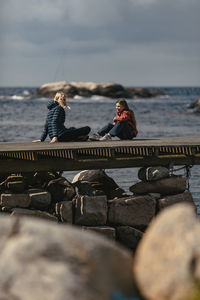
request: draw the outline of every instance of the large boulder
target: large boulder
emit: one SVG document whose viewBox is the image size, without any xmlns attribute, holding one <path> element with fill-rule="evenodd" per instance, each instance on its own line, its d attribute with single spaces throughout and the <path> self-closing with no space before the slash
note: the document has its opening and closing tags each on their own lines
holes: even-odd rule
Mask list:
<svg viewBox="0 0 200 300">
<path fill-rule="evenodd" d="M 160 90 L 156 89 L 150 90 L 152 89 L 140 88 L 130 88 L 124 87 L 120 84 L 109 82 L 98 83 L 94 82 L 74 82 L 63 81 L 59 82 L 56 82 L 43 84 L 40 88 L 37 89 L 36 94 L 37 95 L 48 97 L 54 97 L 55 93 L 62 91 L 68 96 L 66 97 L 72 98 L 77 95 L 86 97 L 90 97 L 93 95 L 98 95 L 111 98 L 118 98 L 123 97 L 127 98 L 142 97 L 153 97 L 164 94 Z"/>
<path fill-rule="evenodd" d="M 131 196 L 113 200 L 108 201 L 108 223 L 118 225 L 126 225 L 139 228 L 143 228 L 146 227 L 154 216 L 156 211 L 156 199 L 151 195 L 145 195 L 141 196 Z"/>
<path fill-rule="evenodd" d="M 186 190 L 186 179 L 184 176 L 180 175 L 172 175 L 171 177 L 149 182 L 144 182 L 142 181 L 138 182 L 130 187 L 129 190 L 135 194 L 139 194 L 158 193 L 164 195 L 170 195 L 182 193 Z"/>
<path fill-rule="evenodd" d="M 106 173 L 105 172 L 105 171 L 101 169 L 96 169 L 98 170 L 84 170 L 75 175 L 72 181 L 72 183 L 74 183 L 78 181 L 82 181 L 95 182 L 99 180 L 99 178 L 104 177 Z"/>
<path fill-rule="evenodd" d="M 76 186 L 78 181 L 85 182 L 89 182 L 96 190 L 100 195 L 100 191 L 101 191 L 106 195 L 108 199 L 119 198 L 126 196 L 126 194 L 124 190 L 120 188 L 117 184 L 112 178 L 108 176 L 104 170 L 98 169 L 100 170 L 85 170 L 78 173 L 73 179 L 72 183 Z"/>
<path fill-rule="evenodd" d="M 99 95 L 112 98 L 128 97 L 128 94 L 123 86 L 119 84 L 111 82 L 98 83 L 92 82 L 73 82 L 61 81 L 63 82 L 58 82 L 48 83 L 43 85 L 38 89 L 37 90 L 37 95 L 40 95 L 48 97 L 54 97 L 55 93 L 61 91 L 63 91 L 67 96 L 68 97 L 72 98 L 76 95 L 84 96 L 89 97 L 93 95 Z"/>
<path fill-rule="evenodd" d="M 196 205 L 195 204 L 191 193 L 189 192 L 184 192 L 184 193 L 162 197 L 157 201 L 158 205 L 157 206 L 158 210 L 161 210 L 169 206 L 179 203 L 186 202 L 192 205 L 193 206 L 195 211 L 197 211 Z"/>
<path fill-rule="evenodd" d="M 133 280 L 132 271 L 132 256 L 130 252 L 122 248 L 105 238 L 90 232 L 83 231 L 68 225 L 61 225 L 49 222 L 29 219 L 19 219 L 7 217 L 0 217 L 0 224 L 1 231 L 0 238 L 0 249 L 1 253 L 0 260 L 0 299 L 37 300 L 62 300 L 66 299 L 75 300 L 79 299 L 84 300 L 110 300 L 113 292 L 119 291 L 127 297 L 136 296 Z"/>
<path fill-rule="evenodd" d="M 152 221 L 139 244 L 136 253 L 133 267 L 135 278 L 141 292 L 147 300 L 195 300 L 200 299 L 200 223 L 195 214 L 192 206 L 184 203 L 174 205 L 164 210 Z"/>
<path fill-rule="evenodd" d="M 88 196 L 84 195 L 86 196 L 77 196 L 75 199 L 75 224 L 82 225 L 89 225 L 93 226 L 98 225 L 105 225 L 107 220 L 107 198 L 105 195 L 99 196 Z"/>
</svg>

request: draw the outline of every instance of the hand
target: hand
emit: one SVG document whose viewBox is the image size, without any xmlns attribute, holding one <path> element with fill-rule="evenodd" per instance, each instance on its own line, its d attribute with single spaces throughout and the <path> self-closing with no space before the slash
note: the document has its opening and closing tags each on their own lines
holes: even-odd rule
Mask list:
<svg viewBox="0 0 200 300">
<path fill-rule="evenodd" d="M 58 138 L 57 137 L 53 137 L 53 139 L 49 142 L 52 143 L 58 142 Z"/>
<path fill-rule="evenodd" d="M 41 142 L 41 140 L 39 139 L 38 140 L 34 140 L 31 142 Z"/>
</svg>

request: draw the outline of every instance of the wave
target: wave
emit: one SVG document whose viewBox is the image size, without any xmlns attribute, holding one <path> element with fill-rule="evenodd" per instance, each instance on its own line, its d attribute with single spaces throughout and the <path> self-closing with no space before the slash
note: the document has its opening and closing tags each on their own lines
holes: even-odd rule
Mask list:
<svg viewBox="0 0 200 300">
<path fill-rule="evenodd" d="M 14 95 L 10 97 L 10 99 L 17 100 L 24 100 L 28 97 L 18 95 Z"/>
<path fill-rule="evenodd" d="M 20 95 L 8 95 L 10 96 L 6 95 L 0 95 L 0 100 L 25 100 L 28 98 Z"/>
<path fill-rule="evenodd" d="M 97 95 L 94 95 L 90 97 L 85 97 L 77 95 L 73 98 L 69 99 L 69 102 L 77 102 L 86 103 L 95 102 L 104 103 L 109 101 L 113 102 L 111 101 L 115 101 L 117 100 L 113 99 L 110 98 Z"/>
<path fill-rule="evenodd" d="M 28 95 L 30 95 L 30 92 L 28 90 L 24 90 L 23 93 L 23 94 L 27 96 Z"/>
</svg>

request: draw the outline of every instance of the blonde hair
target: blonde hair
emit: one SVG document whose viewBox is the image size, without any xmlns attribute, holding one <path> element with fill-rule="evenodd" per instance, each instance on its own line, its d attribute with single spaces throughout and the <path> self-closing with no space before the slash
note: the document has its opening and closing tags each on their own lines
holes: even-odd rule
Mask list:
<svg viewBox="0 0 200 300">
<path fill-rule="evenodd" d="M 60 98 L 61 100 L 66 99 L 66 95 L 62 92 L 57 92 L 54 98 L 54 101 L 58 101 Z"/>
<path fill-rule="evenodd" d="M 134 112 L 130 109 L 129 108 L 129 107 L 125 99 L 124 98 L 120 98 L 120 99 L 116 101 L 116 105 L 117 103 L 124 107 L 124 109 L 129 111 L 131 115 L 131 121 L 133 122 L 134 126 L 138 125 L 136 124 L 136 120 Z"/>
<path fill-rule="evenodd" d="M 57 92 L 54 98 L 54 101 L 59 103 L 59 105 L 65 109 L 67 107 L 69 110 L 70 108 L 70 106 L 66 104 L 65 106 L 62 102 L 62 100 L 66 100 L 66 95 L 62 92 Z M 61 100 L 61 102 L 58 101 Z"/>
</svg>

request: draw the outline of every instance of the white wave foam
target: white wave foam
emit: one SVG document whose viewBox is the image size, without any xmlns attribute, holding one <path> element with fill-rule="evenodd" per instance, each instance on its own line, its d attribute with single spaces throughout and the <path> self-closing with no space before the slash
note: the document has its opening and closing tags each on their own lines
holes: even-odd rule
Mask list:
<svg viewBox="0 0 200 300">
<path fill-rule="evenodd" d="M 23 93 L 25 96 L 29 96 L 30 94 L 31 93 L 27 90 L 24 90 Z"/>
<path fill-rule="evenodd" d="M 73 102 L 89 103 L 94 102 L 100 102 L 102 103 L 110 101 L 116 101 L 110 98 L 105 97 L 97 95 L 94 95 L 90 97 L 84 97 L 79 95 L 75 95 L 73 99 L 69 99 L 69 103 L 70 101 Z"/>
<path fill-rule="evenodd" d="M 85 98 L 85 97 L 79 95 L 75 95 L 74 98 L 76 100 L 81 100 Z"/>
<path fill-rule="evenodd" d="M 106 97 L 97 95 L 93 95 L 91 98 L 92 100 L 99 101 L 112 100 L 111 98 Z"/>
<path fill-rule="evenodd" d="M 23 96 L 18 95 L 14 95 L 10 97 L 11 99 L 16 100 L 23 100 L 26 98 Z"/>
</svg>

